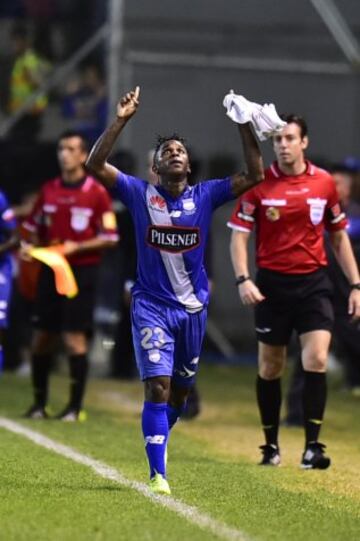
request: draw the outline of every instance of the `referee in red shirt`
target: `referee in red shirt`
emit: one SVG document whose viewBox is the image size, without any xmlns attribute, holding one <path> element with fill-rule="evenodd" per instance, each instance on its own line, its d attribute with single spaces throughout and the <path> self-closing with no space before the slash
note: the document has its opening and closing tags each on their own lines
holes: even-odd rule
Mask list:
<svg viewBox="0 0 360 541">
<path fill-rule="evenodd" d="M 105 188 L 96 180 L 85 173 L 84 164 L 88 155 L 86 140 L 78 132 L 66 132 L 59 139 L 57 152 L 60 169 L 60 176 L 44 184 L 30 216 L 24 223 L 24 227 L 30 231 L 32 244 L 38 246 L 62 245 L 63 252 L 73 271 L 79 291 L 75 298 L 68 298 L 56 292 L 53 270 L 42 264 L 35 303 L 34 324 L 36 328 L 32 346 L 32 377 L 34 392 L 34 403 L 25 416 L 31 418 L 47 418 L 46 407 L 48 396 L 48 383 L 51 359 L 57 336 L 61 334 L 69 358 L 71 382 L 69 403 L 59 417 L 65 421 L 83 420 L 85 415 L 82 409 L 83 398 L 88 370 L 88 335 L 92 325 L 95 292 L 97 281 L 97 272 L 102 250 L 114 245 L 118 239 L 116 220 L 112 209 L 111 200 Z"/>
<path fill-rule="evenodd" d="M 240 298 L 244 305 L 255 305 L 255 322 L 258 345 L 259 373 L 257 379 L 257 399 L 266 443 L 261 448 L 263 455 L 261 465 L 280 465 L 278 435 L 281 400 L 281 376 L 285 366 L 288 342 L 294 329 L 300 338 L 305 379 L 303 397 L 305 436 L 305 447 L 301 463 L 302 468 L 327 469 L 331 459 L 324 454 L 325 445 L 318 441 L 326 403 L 326 367 L 334 316 L 331 298 L 332 290 L 326 271 L 327 262 L 323 242 L 324 228 L 328 231 L 335 255 L 351 287 L 348 310 L 354 319 L 360 317 L 360 277 L 348 236 L 345 230 L 346 219 L 340 208 L 334 181 L 328 173 L 305 159 L 304 153 L 308 145 L 307 126 L 301 117 L 290 115 L 284 119 L 288 123 L 280 134 L 273 136 L 273 147 L 277 160 L 265 171 L 265 180 L 240 198 L 228 225 L 233 230 L 230 250 Z M 249 275 L 247 246 L 249 237 L 255 225 L 256 231 L 256 257 L 258 270 L 255 284 Z"/>
</svg>

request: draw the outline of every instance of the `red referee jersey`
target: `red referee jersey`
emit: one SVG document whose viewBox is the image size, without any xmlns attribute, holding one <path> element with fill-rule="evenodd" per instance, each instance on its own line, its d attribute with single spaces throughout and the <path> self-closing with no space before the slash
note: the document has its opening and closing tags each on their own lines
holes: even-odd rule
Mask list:
<svg viewBox="0 0 360 541">
<path fill-rule="evenodd" d="M 109 195 L 103 186 L 91 176 L 87 176 L 84 180 L 75 184 L 67 184 L 60 178 L 56 178 L 47 182 L 43 185 L 30 217 L 24 221 L 23 226 L 32 232 L 36 232 L 39 237 L 40 243 L 44 246 L 58 244 L 68 240 L 81 242 L 97 237 L 112 240 L 117 240 L 118 236 L 115 216 L 112 210 L 112 203 Z M 95 264 L 100 261 L 100 251 L 89 251 L 69 257 L 69 262 L 74 265 Z"/>
<path fill-rule="evenodd" d="M 238 201 L 228 225 L 232 229 L 249 233 L 256 226 L 256 250 L 258 267 L 289 274 L 310 273 L 327 264 L 323 235 L 325 230 L 334 231 L 346 228 L 346 218 L 340 207 L 335 184 L 330 174 L 308 162 L 305 172 L 297 176 L 286 176 L 279 168 L 275 161 L 265 172 L 265 178 L 263 182 L 243 195 Z"/>
</svg>

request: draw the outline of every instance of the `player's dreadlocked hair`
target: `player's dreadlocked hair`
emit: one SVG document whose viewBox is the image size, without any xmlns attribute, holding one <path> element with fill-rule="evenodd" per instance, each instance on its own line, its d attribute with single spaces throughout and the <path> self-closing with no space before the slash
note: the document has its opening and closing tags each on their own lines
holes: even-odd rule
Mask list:
<svg viewBox="0 0 360 541">
<path fill-rule="evenodd" d="M 153 160 L 154 164 L 156 164 L 156 160 L 158 152 L 163 144 L 168 141 L 172 141 L 173 140 L 178 141 L 186 147 L 186 139 L 182 137 L 177 133 L 176 132 L 168 136 L 164 136 L 158 135 L 157 138 L 157 142 L 155 146 Z"/>
</svg>

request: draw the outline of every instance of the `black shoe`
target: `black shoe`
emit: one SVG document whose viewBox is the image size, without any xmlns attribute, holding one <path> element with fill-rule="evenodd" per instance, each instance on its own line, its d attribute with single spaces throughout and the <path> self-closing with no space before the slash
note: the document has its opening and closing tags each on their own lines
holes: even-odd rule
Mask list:
<svg viewBox="0 0 360 541">
<path fill-rule="evenodd" d="M 326 469 L 330 466 L 331 462 L 329 457 L 325 456 L 324 451 L 326 447 L 325 445 L 319 442 L 315 442 L 307 445 L 302 457 L 301 468 L 306 469 Z"/>
<path fill-rule="evenodd" d="M 66 422 L 82 422 L 86 421 L 87 417 L 86 411 L 82 410 L 78 410 L 70 407 L 66 407 L 61 413 L 56 416 L 56 419 Z"/>
<path fill-rule="evenodd" d="M 48 413 L 46 411 L 45 407 L 42 406 L 34 403 L 24 415 L 24 418 L 31 419 L 48 419 L 49 417 Z"/>
<path fill-rule="evenodd" d="M 259 465 L 272 466 L 278 466 L 281 464 L 280 451 L 278 447 L 274 444 L 267 444 L 260 446 L 260 448 L 263 454 L 263 457 Z"/>
</svg>

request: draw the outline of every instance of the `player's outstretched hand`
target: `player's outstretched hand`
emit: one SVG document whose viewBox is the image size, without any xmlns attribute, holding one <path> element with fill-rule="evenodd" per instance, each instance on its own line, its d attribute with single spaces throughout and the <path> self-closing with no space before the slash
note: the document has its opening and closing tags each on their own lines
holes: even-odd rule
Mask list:
<svg viewBox="0 0 360 541">
<path fill-rule="evenodd" d="M 135 113 L 138 107 L 139 103 L 140 87 L 136 86 L 134 90 L 129 92 L 120 99 L 117 106 L 117 117 L 122 119 L 127 120 L 132 117 Z"/>
<path fill-rule="evenodd" d="M 349 315 L 351 315 L 353 320 L 359 320 L 360 318 L 360 291 L 356 289 L 354 289 L 350 292 L 348 311 L 349 309 Z"/>
<path fill-rule="evenodd" d="M 244 305 L 254 305 L 262 302 L 265 298 L 255 284 L 251 280 L 247 280 L 239 285 L 239 293 L 241 301 Z"/>
</svg>

